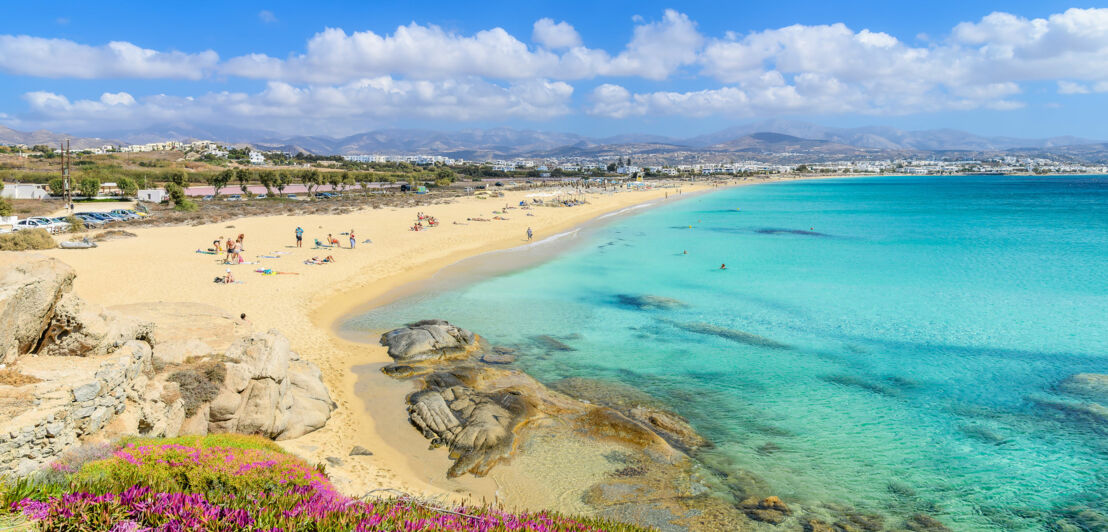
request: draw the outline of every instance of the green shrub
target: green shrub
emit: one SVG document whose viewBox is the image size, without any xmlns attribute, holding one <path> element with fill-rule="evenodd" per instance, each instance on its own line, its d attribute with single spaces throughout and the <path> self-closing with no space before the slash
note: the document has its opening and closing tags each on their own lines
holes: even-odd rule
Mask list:
<svg viewBox="0 0 1108 532">
<path fill-rule="evenodd" d="M 0 235 L 0 251 L 17 251 L 51 249 L 57 247 L 56 243 L 49 233 L 45 230 L 41 229 L 31 229 Z"/>
<path fill-rule="evenodd" d="M 217 396 L 226 375 L 226 367 L 222 362 L 214 361 L 209 361 L 193 367 L 176 371 L 169 376 L 167 381 L 178 383 L 180 394 L 184 402 L 186 415 L 190 417 L 195 414 L 200 405 L 210 402 Z"/>
</svg>

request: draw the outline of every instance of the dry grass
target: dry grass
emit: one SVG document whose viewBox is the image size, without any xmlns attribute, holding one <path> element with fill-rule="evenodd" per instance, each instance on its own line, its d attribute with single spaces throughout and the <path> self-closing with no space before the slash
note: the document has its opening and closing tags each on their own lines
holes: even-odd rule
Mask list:
<svg viewBox="0 0 1108 532">
<path fill-rule="evenodd" d="M 169 376 L 167 380 L 178 384 L 181 396 L 184 400 L 185 411 L 187 416 L 191 417 L 202 404 L 212 401 L 218 394 L 226 375 L 226 365 L 220 361 L 208 361 L 196 365 L 193 367 L 176 371 Z"/>
<path fill-rule="evenodd" d="M 57 244 L 51 235 L 46 231 L 42 229 L 33 229 L 20 231 L 8 234 L 0 235 L 0 251 L 17 251 L 51 249 L 57 247 Z"/>
<path fill-rule="evenodd" d="M 41 379 L 20 373 L 14 368 L 5 368 L 0 370 L 0 385 L 6 385 L 16 387 L 41 382 Z"/>
<path fill-rule="evenodd" d="M 135 237 L 138 235 L 124 230 L 113 229 L 98 233 L 92 237 L 92 240 L 97 241 L 104 241 Z"/>
</svg>

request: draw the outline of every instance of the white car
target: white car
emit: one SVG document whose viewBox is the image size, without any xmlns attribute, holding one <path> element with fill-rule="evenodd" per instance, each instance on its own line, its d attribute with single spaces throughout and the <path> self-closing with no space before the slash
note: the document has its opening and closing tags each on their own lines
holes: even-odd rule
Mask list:
<svg viewBox="0 0 1108 532">
<path fill-rule="evenodd" d="M 17 231 L 37 229 L 43 229 L 52 233 L 56 231 L 52 223 L 39 219 L 31 218 L 27 219 L 21 220 L 13 224 L 13 231 Z"/>
<path fill-rule="evenodd" d="M 29 219 L 39 222 L 44 225 L 45 229 L 52 233 L 58 233 L 67 231 L 70 227 L 68 223 L 63 220 L 45 217 L 33 217 Z"/>
</svg>

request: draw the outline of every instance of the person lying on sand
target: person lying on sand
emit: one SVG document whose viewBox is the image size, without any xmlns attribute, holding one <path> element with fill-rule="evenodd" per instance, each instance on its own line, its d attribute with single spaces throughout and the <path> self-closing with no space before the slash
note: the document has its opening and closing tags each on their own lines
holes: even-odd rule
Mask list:
<svg viewBox="0 0 1108 532">
<path fill-rule="evenodd" d="M 322 259 L 317 256 L 313 257 L 310 259 L 305 261 L 305 264 L 321 264 L 334 263 L 337 261 L 330 255 L 329 255 Z"/>
<path fill-rule="evenodd" d="M 467 221 L 485 222 L 492 221 L 486 218 L 476 217 L 474 218 L 467 218 Z"/>
<path fill-rule="evenodd" d="M 510 219 L 500 216 L 496 216 L 492 218 L 495 220 L 497 220 L 506 221 Z"/>
</svg>

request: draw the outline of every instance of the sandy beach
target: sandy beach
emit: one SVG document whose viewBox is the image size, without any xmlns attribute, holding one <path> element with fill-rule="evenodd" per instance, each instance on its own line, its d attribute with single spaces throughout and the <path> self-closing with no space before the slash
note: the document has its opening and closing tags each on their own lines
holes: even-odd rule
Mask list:
<svg viewBox="0 0 1108 532">
<path fill-rule="evenodd" d="M 315 463 L 339 456 L 343 466 L 328 465 L 328 471 L 343 489 L 354 495 L 377 489 L 393 489 L 424 495 L 493 499 L 503 479 L 466 477 L 447 481 L 444 473 L 450 462 L 444 452 L 430 452 L 421 436 L 408 425 L 401 401 L 409 384 L 390 381 L 374 370 L 362 376 L 374 385 L 358 391 L 359 376 L 351 369 L 357 366 L 379 367 L 388 361 L 383 348 L 343 340 L 334 333 L 334 324 L 344 314 L 399 287 L 428 277 L 445 266 L 480 253 L 527 244 L 526 229 L 532 228 L 537 242 L 604 214 L 668 197 L 670 202 L 713 185 L 677 187 L 586 193 L 587 204 L 571 207 L 541 207 L 508 210 L 503 219 L 477 223 L 466 218 L 493 218 L 504 206 L 530 200 L 535 191 L 507 192 L 504 198 L 464 198 L 448 204 L 420 207 L 371 209 L 344 215 L 278 216 L 237 219 L 228 224 L 127 229 L 138 237 L 104 242 L 96 249 L 76 251 L 59 249 L 44 252 L 73 266 L 77 273 L 74 292 L 90 301 L 108 306 L 148 301 L 208 303 L 237 315 L 245 313 L 247 321 L 257 330 L 277 329 L 290 338 L 293 348 L 320 367 L 338 407 L 324 429 L 281 444 Z M 214 239 L 231 237 L 245 233 L 245 258 L 254 263 L 229 266 L 239 284 L 225 285 L 212 282 L 226 270 L 221 257 L 195 252 L 209 247 Z M 421 210 L 441 221 L 440 227 L 418 232 L 408 230 Z M 311 250 L 314 239 L 324 239 L 330 233 L 341 241 L 343 249 Z M 305 265 L 306 258 L 334 255 L 335 264 Z M 347 457 L 354 444 L 370 449 L 373 456 Z M 304 248 L 295 248 L 294 229 L 299 226 L 305 230 Z M 353 251 L 341 233 L 354 229 L 359 243 Z M 253 271 L 265 267 L 289 274 L 265 275 Z M 525 492 L 524 486 L 513 486 L 512 491 Z M 535 500 L 536 505 L 556 502 Z"/>
</svg>

